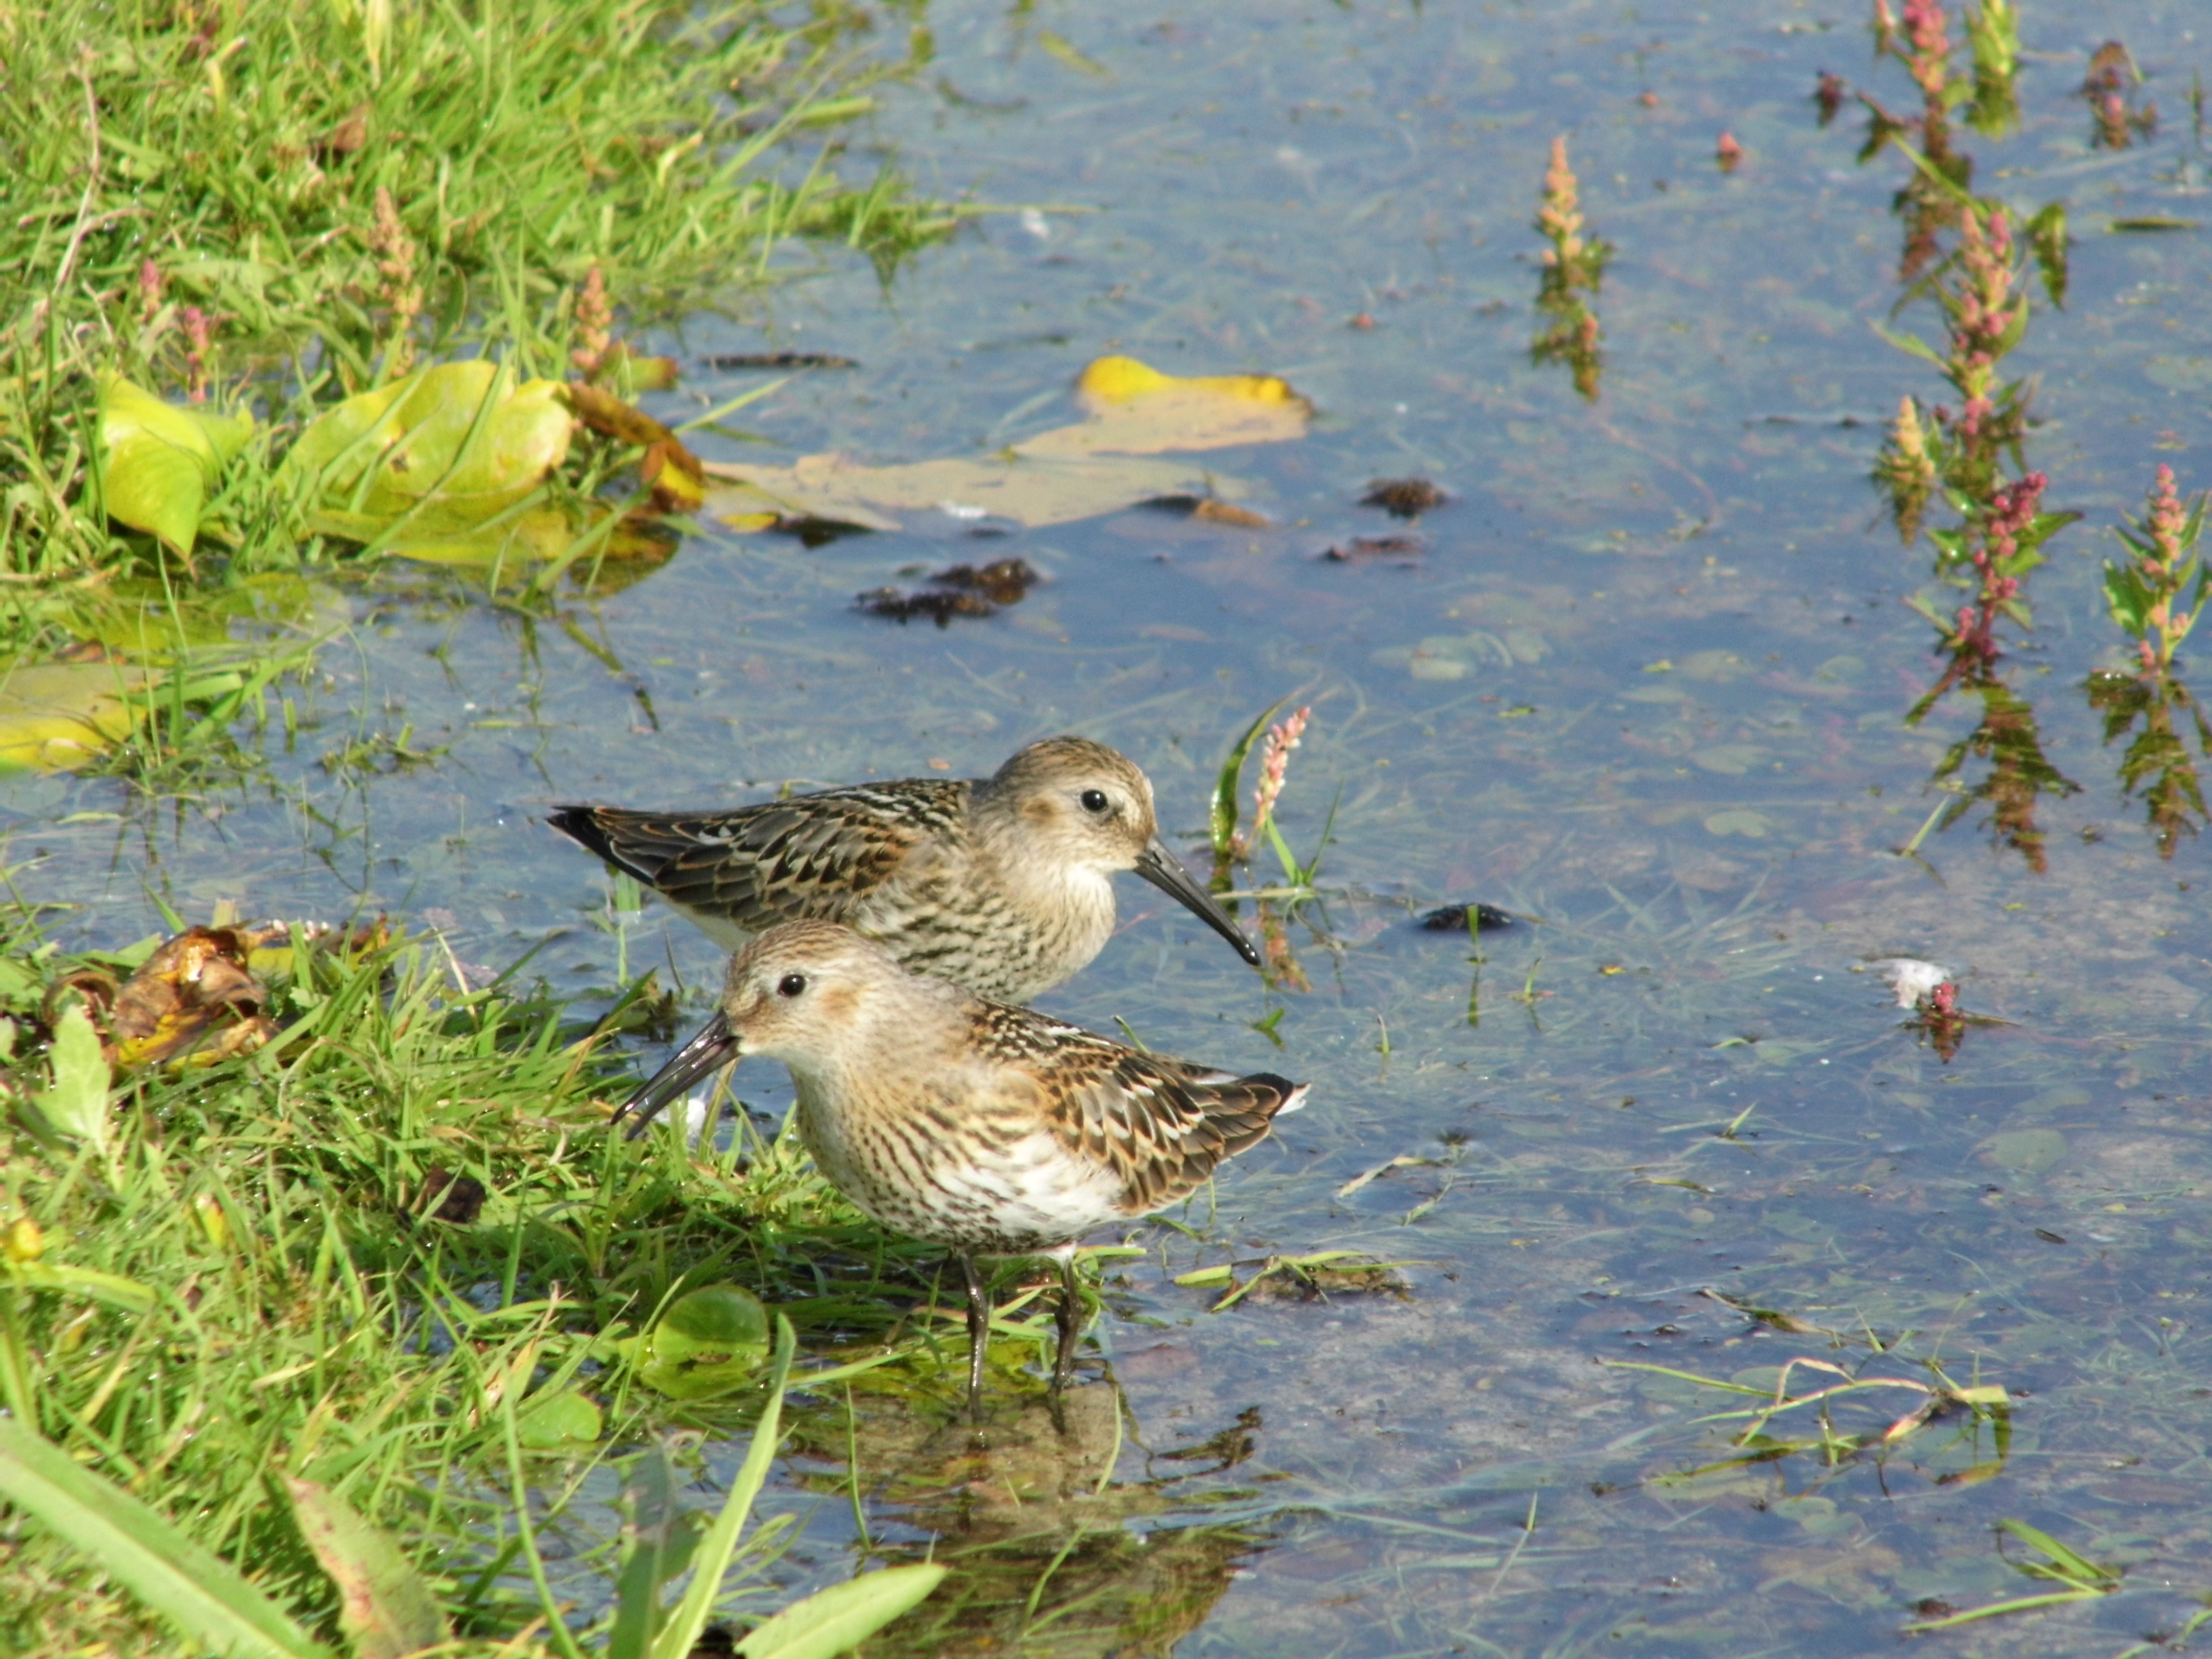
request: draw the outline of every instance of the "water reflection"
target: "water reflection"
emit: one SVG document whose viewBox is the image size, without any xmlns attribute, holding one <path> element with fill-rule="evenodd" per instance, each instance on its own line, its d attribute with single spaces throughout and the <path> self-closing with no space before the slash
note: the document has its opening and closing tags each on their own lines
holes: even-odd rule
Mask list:
<svg viewBox="0 0 2212 1659">
<path fill-rule="evenodd" d="M 2047 873 L 2045 833 L 2037 826 L 2034 807 L 2042 795 L 2062 798 L 2079 792 L 2080 786 L 2064 776 L 2045 754 L 2033 705 L 2001 678 L 1980 678 L 1964 688 L 1982 701 L 1982 717 L 1972 732 L 1949 748 L 1930 777 L 1938 787 L 1953 782 L 1969 758 L 1990 762 L 1990 770 L 1977 784 L 1960 789 L 1956 805 L 1938 827 L 1961 815 L 1977 802 L 1991 808 L 1992 838 L 2020 853 L 2035 873 Z"/>
<path fill-rule="evenodd" d="M 2125 735 L 2131 738 L 2119 764 L 2119 779 L 2126 796 L 2143 801 L 2147 823 L 2162 859 L 2172 860 L 2181 836 L 2196 835 L 2208 813 L 2197 769 L 2198 758 L 2212 755 L 2212 726 L 2185 684 L 2169 673 L 2153 672 L 2134 675 L 2112 671 L 2092 673 L 2084 686 L 2089 707 L 2104 717 L 2104 742 L 2109 746 Z M 2192 755 L 2188 739 L 2193 732 L 2197 751 Z"/>
<path fill-rule="evenodd" d="M 1265 1538 L 1249 1526 L 1206 1524 L 1210 1507 L 1248 1502 L 1256 1492 L 1216 1480 L 1252 1456 L 1261 1413 L 1248 1408 L 1204 1440 L 1144 1456 L 1142 1479 L 1116 1480 L 1135 1448 L 1120 1389 L 1109 1382 L 1070 1389 L 1056 1418 L 1043 1398 L 1000 1402 L 988 1428 L 979 1432 L 885 1398 L 859 1400 L 833 1455 L 848 1463 L 838 1474 L 817 1477 L 819 1490 L 850 1492 L 854 1463 L 872 1489 L 871 1511 L 878 1553 L 894 1561 L 931 1559 L 951 1568 L 951 1575 L 929 1601 L 877 1640 L 871 1651 L 921 1654 L 1018 1651 L 1034 1659 L 1089 1659 L 1089 1656 L 1164 1654 L 1203 1621 Z"/>
<path fill-rule="evenodd" d="M 2156 130 L 2160 113 L 2154 102 L 2136 100 L 2144 78 L 2124 43 L 2109 40 L 2094 53 L 2080 94 L 2089 104 L 2093 116 L 2093 147 L 2118 150 L 2148 138 Z"/>
<path fill-rule="evenodd" d="M 1905 152 L 1915 169 L 1893 204 L 1905 222 L 1899 279 L 1908 285 L 1903 300 L 1931 299 L 1945 321 L 1942 351 L 1913 335 L 1887 334 L 1893 343 L 1935 365 L 1959 397 L 1957 409 L 1903 397 L 1872 471 L 1901 540 L 1910 546 L 1924 532 L 1932 547 L 1934 580 L 1967 595 L 1954 610 L 1917 595 L 1911 602 L 1935 627 L 1943 669 L 1905 717 L 1916 726 L 1954 690 L 1979 699 L 1980 718 L 1972 732 L 1948 748 L 1929 780 L 1954 795 L 1927 827 L 1944 829 L 1978 802 L 1988 804 L 1995 840 L 2020 853 L 2036 874 L 2048 872 L 2044 835 L 2034 817 L 2039 799 L 2079 792 L 2045 756 L 2033 704 L 1999 674 L 2001 621 L 2025 631 L 2034 624 L 2026 591 L 2048 538 L 2081 515 L 2043 510 L 2048 476 L 2027 467 L 2024 453 L 2033 386 L 2027 379 L 2001 380 L 1999 365 L 2023 338 L 2030 316 L 2025 278 L 2031 257 L 2054 304 L 2065 292 L 2063 208 L 2055 203 L 2021 225 L 2004 204 L 1967 194 L 1973 160 L 1954 145 L 1948 112 L 1964 102 L 1974 129 L 1994 137 L 2016 125 L 2017 21 L 2009 6 L 1996 0 L 1966 14 L 1972 81 L 1954 71 L 1946 13 L 1930 0 L 1908 0 L 1901 21 L 1877 0 L 1877 51 L 1903 64 L 1923 97 L 1917 118 L 1896 118 L 1862 93 L 1872 117 L 1863 161 L 1893 146 Z M 1947 1060 L 1960 1032 L 1948 1007 L 1927 1013 L 1927 1034 Z M 1987 761 L 1989 770 L 1971 787 L 1959 781 L 1968 759 Z M 1954 509 L 1955 523 L 1929 524 L 1926 516 L 1938 500 Z M 1824 116 L 1832 103 L 1825 81 L 1819 98 Z"/>
</svg>

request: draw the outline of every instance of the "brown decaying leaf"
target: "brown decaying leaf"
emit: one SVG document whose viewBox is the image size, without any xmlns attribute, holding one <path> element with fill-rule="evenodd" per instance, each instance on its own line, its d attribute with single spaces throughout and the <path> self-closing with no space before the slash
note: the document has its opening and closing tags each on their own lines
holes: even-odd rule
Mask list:
<svg viewBox="0 0 2212 1659">
<path fill-rule="evenodd" d="M 1361 505 L 1382 508 L 1394 516 L 1411 520 L 1446 503 L 1449 499 L 1444 491 L 1430 480 L 1416 477 L 1396 479 L 1371 479 L 1361 501 Z"/>
<path fill-rule="evenodd" d="M 1190 516 L 1193 520 L 1233 527 L 1256 528 L 1271 528 L 1271 521 L 1262 514 L 1209 496 L 1197 501 L 1191 510 Z"/>
<path fill-rule="evenodd" d="M 761 353 L 714 354 L 705 358 L 708 366 L 719 371 L 816 368 L 851 369 L 861 367 L 857 359 L 828 353 L 794 351 L 779 351 Z"/>
<path fill-rule="evenodd" d="M 887 587 L 859 594 L 859 605 L 870 614 L 886 617 L 903 623 L 918 616 L 929 617 L 943 629 L 954 616 L 988 617 L 1002 606 L 1018 602 L 1040 579 L 1037 573 L 1019 558 L 1008 557 L 978 568 L 964 564 L 956 565 L 927 578 L 933 588 L 907 592 Z"/>
<path fill-rule="evenodd" d="M 936 573 L 927 579 L 933 585 L 977 592 L 999 605 L 1016 603 L 1041 580 L 1037 572 L 1018 557 L 1007 557 L 978 568 L 963 563 Z"/>
<path fill-rule="evenodd" d="M 645 452 L 639 463 L 640 477 L 652 491 L 654 510 L 664 513 L 687 513 L 697 510 L 705 501 L 707 484 L 702 464 L 665 425 L 618 398 L 583 382 L 570 382 L 567 389 L 570 406 L 580 425 L 625 445 L 641 447 Z"/>
<path fill-rule="evenodd" d="M 473 1224 L 480 1213 L 488 1194 L 482 1182 L 472 1176 L 459 1175 L 441 1166 L 433 1166 L 426 1172 L 419 1206 L 428 1218 L 464 1226 Z"/>
<path fill-rule="evenodd" d="M 318 159 L 325 161 L 357 152 L 366 145 L 372 105 L 363 102 L 356 106 L 343 120 L 312 144 L 312 148 Z"/>
<path fill-rule="evenodd" d="M 55 981 L 46 991 L 45 1010 L 49 1024 L 70 995 L 82 1000 L 101 1036 L 103 1055 L 118 1070 L 170 1064 L 207 1065 L 252 1052 L 276 1035 L 276 1024 L 264 1012 L 269 993 L 252 969 L 256 952 L 287 951 L 293 930 L 285 923 L 254 927 L 191 927 L 164 942 L 118 988 L 112 978 L 96 969 L 80 970 Z M 321 923 L 301 929 L 323 947 L 356 953 L 379 948 L 388 941 L 389 933 L 381 921 L 337 934 Z"/>
<path fill-rule="evenodd" d="M 275 1024 L 262 1012 L 268 994 L 246 964 L 249 951 L 283 929 L 258 936 L 242 929 L 194 927 L 162 944 L 119 990 L 106 1014 L 103 1048 L 112 1064 L 125 1067 L 161 1065 L 189 1056 L 200 1064 L 252 1052 L 275 1035 Z"/>
</svg>

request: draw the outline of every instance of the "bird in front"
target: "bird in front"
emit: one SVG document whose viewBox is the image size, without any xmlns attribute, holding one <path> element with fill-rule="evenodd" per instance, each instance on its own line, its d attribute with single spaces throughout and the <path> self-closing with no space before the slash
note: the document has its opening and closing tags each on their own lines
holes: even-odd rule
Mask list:
<svg viewBox="0 0 2212 1659">
<path fill-rule="evenodd" d="M 977 1256 L 1051 1256 L 1062 1275 L 1053 1387 L 1055 1395 L 1071 1377 L 1081 1320 L 1073 1247 L 1095 1230 L 1150 1214 L 1188 1195 L 1225 1160 L 1265 1138 L 1275 1115 L 1302 1105 L 1307 1087 L 1267 1073 L 1243 1076 L 1136 1050 L 1031 1011 L 973 997 L 945 981 L 910 972 L 879 945 L 839 924 L 793 921 L 765 931 L 732 959 L 719 1012 L 704 1029 L 616 1112 L 637 1118 L 632 1134 L 699 1079 L 746 1054 L 781 1060 L 796 1082 L 799 1133 L 824 1176 L 884 1228 L 947 1248 L 962 1267 L 968 1297 L 969 1413 L 979 1413 L 991 1304 L 975 1266 Z"/>
<path fill-rule="evenodd" d="M 780 922 L 807 919 L 842 922 L 878 943 L 904 966 L 1006 1002 L 1025 1002 L 1070 977 L 1097 956 L 1115 925 L 1113 874 L 1131 870 L 1184 905 L 1257 968 L 1261 957 L 1238 927 L 1159 840 L 1152 785 L 1143 771 L 1116 750 L 1084 738 L 1060 736 L 1024 746 L 986 781 L 915 779 L 855 785 L 732 810 L 682 813 L 567 805 L 550 814 L 550 823 L 662 896 L 726 950 Z"/>
</svg>

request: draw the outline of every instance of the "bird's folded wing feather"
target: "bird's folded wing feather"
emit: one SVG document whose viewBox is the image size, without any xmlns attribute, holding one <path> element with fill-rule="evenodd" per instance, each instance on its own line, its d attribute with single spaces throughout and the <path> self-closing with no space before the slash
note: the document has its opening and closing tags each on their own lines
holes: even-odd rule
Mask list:
<svg viewBox="0 0 2212 1659">
<path fill-rule="evenodd" d="M 1105 1164 L 1123 1180 L 1128 1213 L 1143 1214 L 1177 1200 L 1200 1185 L 1223 1161 L 1252 1146 L 1267 1133 L 1271 1121 L 1298 1092 L 1297 1085 L 1267 1073 L 1243 1076 L 1137 1051 L 1029 1012 L 983 1004 L 989 1015 L 986 1042 L 997 1058 L 1030 1069 L 1045 1095 L 1054 1132 L 1069 1150 Z"/>
<path fill-rule="evenodd" d="M 608 808 L 568 808 L 553 819 L 557 827 L 679 906 L 723 917 L 752 932 L 792 919 L 845 920 L 927 839 L 963 833 L 962 784 L 921 780 L 837 790 L 724 812 L 665 813 Z"/>
</svg>

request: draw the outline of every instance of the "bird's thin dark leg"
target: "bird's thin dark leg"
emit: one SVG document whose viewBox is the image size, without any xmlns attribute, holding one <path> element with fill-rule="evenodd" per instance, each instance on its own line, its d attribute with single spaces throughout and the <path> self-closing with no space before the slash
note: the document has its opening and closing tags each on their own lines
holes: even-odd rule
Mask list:
<svg viewBox="0 0 2212 1659">
<path fill-rule="evenodd" d="M 1073 1379 L 1076 1351 L 1081 1330 L 1081 1298 L 1075 1261 L 1072 1254 L 1061 1260 L 1061 1289 L 1057 1310 L 1058 1346 L 1051 1387 L 1055 1395 L 1064 1389 Z"/>
<path fill-rule="evenodd" d="M 973 1257 L 963 1253 L 957 1257 L 964 1275 L 968 1301 L 968 1318 L 970 1343 L 968 1402 L 971 1419 L 980 1423 L 982 1416 L 982 1388 L 992 1309 L 990 1298 L 982 1283 Z"/>
</svg>

